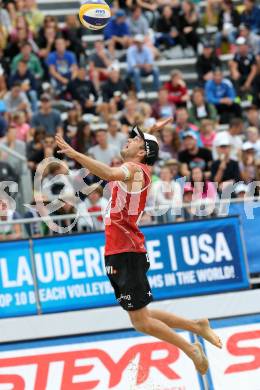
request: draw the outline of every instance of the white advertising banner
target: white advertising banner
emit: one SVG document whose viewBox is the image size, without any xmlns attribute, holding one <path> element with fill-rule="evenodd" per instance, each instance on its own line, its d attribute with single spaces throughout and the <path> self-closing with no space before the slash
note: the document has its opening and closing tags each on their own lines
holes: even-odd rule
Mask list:
<svg viewBox="0 0 260 390">
<path fill-rule="evenodd" d="M 252 323 L 254 324 L 249 324 L 225 327 L 216 329 L 223 342 L 223 350 L 219 350 L 208 343 L 205 346 L 210 365 L 211 382 L 211 390 L 260 390 L 260 323 Z"/>
<path fill-rule="evenodd" d="M 35 342 L 23 345 L 23 349 L 14 349 L 0 352 L 0 390 L 86 390 L 90 389 L 99 390 L 106 390 L 110 389 L 117 390 L 200 390 L 201 388 L 198 376 L 192 362 L 182 352 L 172 345 L 157 340 L 151 337 L 141 336 L 135 336 L 135 332 L 125 332 L 112 335 L 107 335 L 79 337 L 44 342 L 40 342 L 40 346 Z M 188 331 L 180 334 L 189 339 Z"/>
</svg>

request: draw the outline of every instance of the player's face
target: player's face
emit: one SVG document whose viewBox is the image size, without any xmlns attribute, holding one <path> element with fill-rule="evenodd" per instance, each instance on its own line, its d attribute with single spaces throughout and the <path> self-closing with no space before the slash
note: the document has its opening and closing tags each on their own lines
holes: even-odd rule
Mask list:
<svg viewBox="0 0 260 390">
<path fill-rule="evenodd" d="M 141 158 L 145 156 L 144 142 L 142 138 L 137 136 L 134 138 L 129 138 L 125 146 L 121 151 L 121 156 L 122 156 L 124 160 L 133 158 L 141 156 L 139 157 Z"/>
</svg>

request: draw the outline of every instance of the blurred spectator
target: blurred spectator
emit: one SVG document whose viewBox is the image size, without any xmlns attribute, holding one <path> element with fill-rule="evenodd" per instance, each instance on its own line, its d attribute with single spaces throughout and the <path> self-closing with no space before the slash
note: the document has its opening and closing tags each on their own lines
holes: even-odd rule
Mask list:
<svg viewBox="0 0 260 390">
<path fill-rule="evenodd" d="M 205 7 L 205 13 L 203 13 L 202 18 L 202 22 L 203 26 L 207 27 L 210 26 L 217 26 L 218 24 L 219 16 L 220 12 L 220 8 L 221 2 L 220 4 L 219 0 L 207 0 Z"/>
<path fill-rule="evenodd" d="M 242 149 L 242 158 L 239 164 L 241 179 L 247 184 L 255 180 L 256 178 L 256 168 L 255 164 L 256 160 L 256 151 L 254 147 L 254 144 L 249 141 L 248 141 L 243 144 Z"/>
<path fill-rule="evenodd" d="M 109 53 L 105 48 L 103 41 L 99 40 L 97 40 L 94 44 L 94 48 L 95 50 L 93 54 L 89 57 L 89 73 L 90 79 L 91 79 L 95 86 L 96 90 L 100 90 L 100 83 L 103 81 L 107 80 L 109 75 L 109 67 L 111 64 L 111 57 Z"/>
<path fill-rule="evenodd" d="M 217 159 L 218 155 L 217 150 L 217 146 L 221 141 L 222 143 L 222 139 L 227 139 L 229 142 L 231 150 L 230 151 L 230 155 L 231 159 L 235 160 L 239 160 L 241 156 L 242 144 L 242 135 L 244 126 L 243 121 L 242 119 L 238 118 L 233 118 L 230 122 L 229 128 L 228 131 L 222 131 L 217 133 L 215 140 L 213 144 L 213 155 L 214 159 Z"/>
<path fill-rule="evenodd" d="M 111 17 L 108 23 L 104 29 L 104 38 L 108 43 L 108 47 L 111 54 L 114 59 L 115 57 L 115 50 L 120 50 L 128 48 L 129 42 L 130 30 L 128 24 L 126 20 L 126 12 L 122 9 L 118 9 L 113 17 Z"/>
<path fill-rule="evenodd" d="M 240 173 L 239 166 L 238 162 L 230 158 L 231 146 L 229 138 L 224 136 L 220 139 L 219 139 L 217 145 L 216 143 L 218 154 L 218 159 L 213 161 L 211 168 L 211 172 L 212 180 L 219 184 L 218 190 L 221 191 L 224 189 L 226 184 L 229 185 L 240 180 Z"/>
<path fill-rule="evenodd" d="M 45 128 L 38 127 L 34 132 L 33 136 L 33 140 L 28 143 L 27 146 L 27 153 L 28 167 L 32 170 L 32 174 L 36 171 L 37 165 L 42 160 L 43 150 L 43 144 L 46 133 Z"/>
<path fill-rule="evenodd" d="M 10 125 L 8 129 L 4 143 L 7 147 L 15 152 L 17 152 L 20 156 L 25 157 L 26 155 L 26 146 L 25 142 L 18 139 L 17 138 L 17 130 L 14 126 Z M 22 172 L 22 166 L 21 161 L 17 158 L 6 152 L 2 151 L 1 152 L 1 161 L 7 161 L 19 176 Z"/>
<path fill-rule="evenodd" d="M 239 27 L 239 37 L 244 37 L 250 48 L 255 56 L 256 56 L 259 54 L 260 50 L 260 36 L 255 33 L 251 31 L 249 26 L 243 23 L 241 23 Z"/>
<path fill-rule="evenodd" d="M 118 155 L 120 155 L 120 152 L 127 141 L 127 137 L 125 133 L 120 132 L 120 125 L 117 119 L 113 117 L 110 117 L 108 121 L 108 143 L 116 147 L 118 152 Z"/>
<path fill-rule="evenodd" d="M 216 122 L 217 118 L 217 113 L 216 109 L 214 105 L 210 104 L 206 101 L 205 100 L 204 90 L 201 88 L 194 88 L 192 96 L 192 105 L 190 106 L 189 113 L 189 121 L 195 125 L 199 127 L 202 120 L 208 119 Z"/>
<path fill-rule="evenodd" d="M 90 124 L 84 121 L 81 121 L 78 126 L 78 129 L 75 135 L 75 139 L 73 140 L 73 144 L 76 150 L 81 153 L 85 154 L 95 143 L 94 135 L 93 134 L 90 127 Z"/>
<path fill-rule="evenodd" d="M 96 114 L 96 109 L 95 104 L 98 98 L 96 90 L 91 80 L 87 80 L 87 73 L 85 68 L 78 68 L 75 73 L 74 79 L 70 81 L 68 85 L 67 90 L 70 94 L 73 100 L 77 100 L 81 105 L 84 113 L 89 113 Z"/>
<path fill-rule="evenodd" d="M 181 174 L 184 176 L 189 177 L 192 168 L 196 166 L 201 167 L 205 174 L 210 171 L 210 167 L 212 160 L 212 155 L 211 151 L 207 149 L 202 147 L 198 147 L 196 135 L 195 136 L 194 132 L 189 131 L 184 134 L 183 141 L 183 145 L 184 149 L 179 154 L 179 160 L 181 164 Z"/>
<path fill-rule="evenodd" d="M 108 165 L 110 165 L 112 161 L 112 159 L 118 155 L 118 150 L 116 146 L 108 143 L 108 137 L 107 130 L 103 129 L 97 129 L 95 133 L 97 145 L 96 145 L 92 147 L 88 150 L 88 154 L 90 155 L 97 160 L 102 162 Z"/>
<path fill-rule="evenodd" d="M 3 103 L 2 99 L 3 99 L 7 92 L 7 85 L 4 74 L 4 69 L 3 69 L 0 64 L 0 101 L 2 105 L 1 104 L 0 111 L 1 113 L 6 110 L 3 110 Z"/>
<path fill-rule="evenodd" d="M 36 45 L 35 44 L 32 38 L 32 35 L 29 29 L 28 24 L 24 18 L 19 16 L 17 18 L 20 24 L 19 26 L 18 24 L 16 30 L 13 31 L 8 42 L 5 52 L 6 57 L 11 60 L 17 55 L 19 54 L 21 49 L 24 44 L 28 42 L 32 45 Z"/>
<path fill-rule="evenodd" d="M 179 171 L 180 165 L 178 161 L 178 160 L 173 158 L 168 160 L 164 163 L 164 166 L 166 166 L 170 168 L 173 181 L 174 180 L 181 179 L 181 176 Z"/>
<path fill-rule="evenodd" d="M 142 88 L 141 77 L 146 77 L 152 74 L 153 76 L 153 86 L 154 90 L 158 90 L 160 85 L 159 76 L 159 72 L 158 68 L 154 65 L 154 61 L 152 51 L 148 46 L 144 44 L 144 38 L 141 34 L 134 37 L 134 45 L 130 46 L 127 52 L 127 57 L 128 73 L 130 77 L 132 77 L 135 85 L 135 89 L 137 93 L 141 92 Z"/>
<path fill-rule="evenodd" d="M 75 55 L 73 52 L 66 50 L 66 41 L 62 38 L 57 38 L 55 41 L 55 46 L 56 50 L 48 54 L 47 60 L 47 64 L 49 68 L 49 73 L 51 77 L 51 81 L 54 89 L 57 95 L 58 94 L 65 91 L 70 80 L 75 78 L 77 74 L 77 63 Z"/>
<path fill-rule="evenodd" d="M 152 107 L 152 112 L 154 117 L 157 119 L 170 117 L 175 115 L 176 108 L 174 104 L 170 101 L 169 100 L 169 93 L 167 89 L 161 88 L 158 93 L 158 98 L 154 103 Z"/>
<path fill-rule="evenodd" d="M 105 106 L 104 105 L 102 111 L 101 109 L 101 114 L 108 116 L 110 114 L 116 114 L 118 110 L 122 110 L 124 104 L 123 100 L 127 94 L 128 88 L 125 82 L 121 76 L 119 67 L 116 63 L 111 65 L 108 69 L 109 73 L 108 74 L 108 80 L 103 83 L 102 88 L 102 95 L 104 103 L 110 103 Z"/>
<path fill-rule="evenodd" d="M 144 128 L 148 128 L 152 127 L 155 123 L 156 121 L 154 117 L 152 112 L 152 108 L 150 104 L 149 103 L 141 102 L 139 105 L 140 112 L 143 117 L 144 122 L 143 124 Z"/>
<path fill-rule="evenodd" d="M 6 132 L 8 127 L 8 123 L 0 114 L 0 141 L 6 134 Z"/>
<path fill-rule="evenodd" d="M 34 33 L 38 32 L 38 31 L 41 26 L 44 19 L 44 16 L 42 12 L 38 9 L 37 5 L 36 0 L 25 0 L 24 4 L 25 8 L 24 12 L 26 19 L 29 24 L 30 28 Z"/>
<path fill-rule="evenodd" d="M 64 136 L 67 139 L 65 140 L 71 144 L 73 139 L 74 139 L 78 130 L 79 125 L 81 118 L 77 110 L 75 105 L 73 105 L 68 111 L 68 115 L 63 124 Z"/>
<path fill-rule="evenodd" d="M 37 37 L 37 45 L 39 49 L 38 54 L 38 55 L 43 61 L 43 65 L 47 67 L 47 65 L 44 60 L 47 58 L 50 52 L 54 52 L 55 48 L 55 41 L 57 37 L 58 31 L 58 24 L 56 20 L 53 16 L 45 16 L 43 25 L 40 30 Z"/>
<path fill-rule="evenodd" d="M 182 10 L 179 16 L 179 20 L 180 42 L 185 51 L 190 45 L 192 47 L 195 53 L 197 52 L 199 39 L 198 36 L 197 29 L 199 25 L 199 19 L 198 14 L 196 10 L 195 5 L 191 0 L 183 0 L 181 4 Z"/>
<path fill-rule="evenodd" d="M 189 183 L 193 190 L 193 201 L 201 199 L 207 199 L 213 201 L 215 201 L 217 197 L 217 191 L 214 183 L 213 183 L 207 179 L 204 173 L 202 168 L 198 166 L 196 166 L 191 169 L 190 182 L 191 183 Z"/>
<path fill-rule="evenodd" d="M 244 0 L 244 10 L 241 15 L 241 22 L 248 25 L 249 26 L 251 31 L 259 35 L 260 31 L 260 10 L 258 5 L 257 5 L 255 0 Z"/>
<path fill-rule="evenodd" d="M 135 4 L 131 10 L 130 16 L 128 19 L 128 23 L 130 31 L 130 35 L 133 36 L 140 34 L 146 36 L 148 33 L 149 25 L 147 20 L 142 13 L 142 11 L 141 7 L 137 4 Z"/>
<path fill-rule="evenodd" d="M 251 143 L 252 143 L 256 152 L 256 155 L 257 159 L 260 159 L 260 141 L 259 130 L 255 127 L 254 127 L 251 126 L 246 129 L 247 140 Z"/>
<path fill-rule="evenodd" d="M 16 240 L 22 238 L 22 232 L 21 225 L 16 223 L 14 224 L 10 224 L 10 222 L 19 219 L 20 217 L 19 213 L 11 208 L 7 199 L 0 199 L 0 221 L 5 223 L 4 225 L 0 225 L 0 241 L 12 240 Z"/>
<path fill-rule="evenodd" d="M 8 12 L 3 6 L 3 0 L 0 0 L 0 25 L 4 28 L 7 33 L 10 33 L 12 29 L 12 25 L 10 17 Z"/>
<path fill-rule="evenodd" d="M 157 218 L 158 223 L 167 222 L 172 222 L 176 220 L 176 214 L 173 209 L 180 207 L 182 200 L 182 194 L 181 185 L 176 181 L 172 179 L 172 174 L 171 170 L 169 166 L 163 166 L 160 171 L 160 179 L 152 184 L 152 187 L 150 191 L 152 199 L 153 205 L 159 212 L 159 216 Z"/>
<path fill-rule="evenodd" d="M 108 204 L 108 200 L 103 197 L 103 188 L 94 184 L 88 188 L 89 193 L 86 199 L 78 204 L 77 210 L 80 217 L 77 223 L 79 231 L 97 230 L 104 230 L 104 226 L 103 217 Z M 100 215 L 92 216 L 91 217 L 91 213 L 100 213 Z"/>
<path fill-rule="evenodd" d="M 256 105 L 250 105 L 245 111 L 247 123 L 245 124 L 248 126 L 252 126 L 257 128 L 260 129 L 260 115 L 258 107 L 254 106 Z"/>
<path fill-rule="evenodd" d="M 215 139 L 217 134 L 215 130 L 215 126 L 213 121 L 209 119 L 204 119 L 201 121 L 200 130 L 200 138 L 202 142 L 203 147 L 204 147 L 211 150 Z"/>
<path fill-rule="evenodd" d="M 161 15 L 158 19 L 156 25 L 156 31 L 158 32 L 156 35 L 155 45 L 160 48 L 162 47 L 168 49 L 176 45 L 179 41 L 179 35 L 178 31 L 177 26 L 178 21 L 172 7 L 169 5 L 164 5 L 162 9 Z"/>
<path fill-rule="evenodd" d="M 25 60 L 21 60 L 18 64 L 17 69 L 12 75 L 9 80 L 9 86 L 11 87 L 15 84 L 13 83 L 19 82 L 21 85 L 22 90 L 26 93 L 27 96 L 31 103 L 32 111 L 35 112 L 37 111 L 38 107 L 37 91 L 37 87 L 36 80 L 33 73 L 28 69 L 28 64 Z"/>
<path fill-rule="evenodd" d="M 180 107 L 176 112 L 176 122 L 175 126 L 176 130 L 179 135 L 180 139 L 183 139 L 185 134 L 188 132 L 193 133 L 197 140 L 198 144 L 198 146 L 202 146 L 202 141 L 201 143 L 200 135 L 198 131 L 198 127 L 189 121 L 189 115 L 187 109 L 184 107 Z"/>
<path fill-rule="evenodd" d="M 31 113 L 31 106 L 29 101 L 26 95 L 22 90 L 20 82 L 16 81 L 13 85 L 10 91 L 5 94 L 4 98 L 4 102 L 6 107 L 6 111 L 10 114 L 12 114 L 17 111 L 24 110 L 29 116 Z"/>
<path fill-rule="evenodd" d="M 161 142 L 159 154 L 160 159 L 165 160 L 167 163 L 167 160 L 174 158 L 176 159 L 178 157 L 178 153 L 180 148 L 180 142 L 178 134 L 176 132 L 173 127 L 169 126 L 162 128 L 161 135 Z"/>
<path fill-rule="evenodd" d="M 230 44 L 233 44 L 235 41 L 238 27 L 240 23 L 240 16 L 234 5 L 232 0 L 225 0 L 221 2 L 222 9 L 219 16 L 218 27 L 218 31 L 215 37 L 216 46 L 219 50 L 223 41 L 225 41 Z"/>
<path fill-rule="evenodd" d="M 164 87 L 169 93 L 168 98 L 169 102 L 174 104 L 178 107 L 182 106 L 186 106 L 186 105 L 189 100 L 189 96 L 187 87 L 185 81 L 183 80 L 183 76 L 181 72 L 177 70 L 175 70 L 171 72 L 171 77 L 170 81 L 165 83 Z"/>
<path fill-rule="evenodd" d="M 233 59 L 229 63 L 230 73 L 232 81 L 240 95 L 240 96 L 246 93 L 252 93 L 252 89 L 253 85 L 257 72 L 256 58 L 250 49 L 244 37 L 239 37 L 236 41 L 237 51 Z"/>
<path fill-rule="evenodd" d="M 199 80 L 202 86 L 204 86 L 205 82 L 212 79 L 213 77 L 213 73 L 217 68 L 221 68 L 221 63 L 220 59 L 216 56 L 213 49 L 213 45 L 209 42 L 204 42 L 203 45 L 203 51 L 198 57 L 196 64 L 196 70 L 198 74 Z"/>
<path fill-rule="evenodd" d="M 134 116 L 138 109 L 137 101 L 136 100 L 132 98 L 128 98 L 125 102 L 124 109 L 121 116 L 120 121 L 122 125 L 122 130 L 126 133 L 128 133 L 130 127 L 133 127 L 135 123 Z"/>
<path fill-rule="evenodd" d="M 136 0 L 136 2 L 142 9 L 142 11 L 147 19 L 148 19 L 149 25 L 152 26 L 155 22 L 157 15 L 157 11 L 158 5 L 156 1 L 150 0 Z"/>
<path fill-rule="evenodd" d="M 82 42 L 82 38 L 84 34 L 84 28 L 80 23 L 78 17 L 75 15 L 69 15 L 66 17 L 66 21 L 65 26 L 62 32 L 62 34 L 67 43 L 68 43 L 67 50 L 75 53 L 77 60 L 78 64 L 83 63 L 83 62 L 85 58 L 85 49 Z"/>
<path fill-rule="evenodd" d="M 46 133 L 51 134 L 55 134 L 58 132 L 62 133 L 62 126 L 61 119 L 59 111 L 52 109 L 51 102 L 51 95 L 45 93 L 41 95 L 40 102 L 40 110 L 32 116 L 31 126 L 33 132 L 35 128 L 39 127 L 43 127 L 46 131 Z"/>
<path fill-rule="evenodd" d="M 28 142 L 30 140 L 31 136 L 30 125 L 27 123 L 25 113 L 22 111 L 18 111 L 14 113 L 12 117 L 11 124 L 12 127 L 16 128 L 16 139 L 24 142 Z"/>
<path fill-rule="evenodd" d="M 12 73 L 14 73 L 17 71 L 19 62 L 22 61 L 26 63 L 27 63 L 27 68 L 36 79 L 40 79 L 43 75 L 43 70 L 39 59 L 36 55 L 32 53 L 32 47 L 30 43 L 29 42 L 25 42 L 22 46 L 19 54 L 14 57 L 12 61 L 11 66 Z"/>
<path fill-rule="evenodd" d="M 215 70 L 214 75 L 212 80 L 208 80 L 205 87 L 205 95 L 208 102 L 215 105 L 219 115 L 220 115 L 220 123 L 228 123 L 231 118 L 235 116 L 237 117 L 241 117 L 241 107 L 235 103 L 236 93 L 232 83 L 229 79 L 223 78 L 223 73 L 219 70 Z"/>
</svg>

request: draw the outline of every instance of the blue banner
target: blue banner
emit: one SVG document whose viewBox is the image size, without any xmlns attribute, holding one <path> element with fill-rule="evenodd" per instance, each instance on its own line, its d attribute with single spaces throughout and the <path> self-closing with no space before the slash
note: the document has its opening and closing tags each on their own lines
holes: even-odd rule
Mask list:
<svg viewBox="0 0 260 390">
<path fill-rule="evenodd" d="M 34 283 L 32 274 L 32 270 L 30 258 L 30 254 L 29 241 L 14 241 L 12 242 L 7 242 L 1 243 L 0 268 L 0 318 L 13 316 L 37 314 L 37 310 L 34 289 Z"/>
<path fill-rule="evenodd" d="M 150 262 L 149 279 L 155 299 L 164 299 L 220 292 L 247 288 L 249 284 L 245 262 L 240 231 L 240 224 L 237 216 L 236 217 L 222 218 L 148 227 L 142 229 L 146 237 L 146 242 Z M 91 233 L 82 235 L 66 236 L 33 240 L 38 292 L 43 313 L 85 308 L 99 307 L 117 304 L 105 271 L 103 258 L 104 244 L 104 233 Z"/>
<path fill-rule="evenodd" d="M 230 205 L 229 212 L 230 215 L 239 215 L 241 219 L 243 229 L 245 238 L 246 248 L 249 266 L 249 273 L 260 273 L 260 240 L 257 238 L 259 234 L 260 212 L 260 202 L 248 202 L 248 201 L 244 203 L 234 203 Z"/>
<path fill-rule="evenodd" d="M 75 309 L 100 307 L 117 304 L 112 287 L 106 275 L 104 263 L 104 233 L 93 233 L 52 237 L 32 240 L 32 247 L 30 252 L 29 241 L 18 241 L 1 243 L 0 270 L 0 317 L 36 314 L 37 308 L 35 303 L 34 284 L 31 263 L 31 255 L 33 258 L 37 285 L 37 293 L 42 313 L 71 310 Z M 230 217 L 148 227 L 142 229 L 146 237 L 146 244 L 150 261 L 150 268 L 148 276 L 155 300 L 197 295 L 248 288 L 249 284 L 240 231 L 240 223 L 238 217 Z"/>
</svg>

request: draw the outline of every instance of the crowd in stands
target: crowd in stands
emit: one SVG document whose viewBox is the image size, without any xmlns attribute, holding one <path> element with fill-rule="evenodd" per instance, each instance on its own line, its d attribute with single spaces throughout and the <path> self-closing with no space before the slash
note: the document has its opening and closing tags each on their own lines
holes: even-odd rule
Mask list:
<svg viewBox="0 0 260 390">
<path fill-rule="evenodd" d="M 121 164 L 120 150 L 126 141 L 130 129 L 136 124 L 157 136 L 160 143 L 160 157 L 153 169 L 151 196 L 147 205 L 163 206 L 164 214 L 155 217 L 145 214 L 141 223 L 169 222 L 198 218 L 187 206 L 177 216 L 171 211 L 183 202 L 188 204 L 193 200 L 216 201 L 235 183 L 240 183 L 233 188 L 232 197 L 244 198 L 250 195 L 258 195 L 258 187 L 252 192 L 250 184 L 260 179 L 260 9 L 256 0 L 206 0 L 203 7 L 197 2 L 190 0 L 118 0 L 111 3 L 113 16 L 102 32 L 103 37 L 95 39 L 93 48 L 88 41 L 89 32 L 81 26 L 76 15 L 68 15 L 61 24 L 56 17 L 42 14 L 35 0 L 0 0 L 0 170 L 2 180 L 19 179 L 21 167 L 16 157 L 1 148 L 1 144 L 25 158 L 33 180 L 39 164 L 47 157 L 63 158 L 57 152 L 54 135 L 60 132 L 75 149 L 114 167 Z M 78 212 L 81 216 L 72 231 L 103 229 L 102 218 L 98 215 L 92 218 L 83 215 L 85 211 L 97 212 L 106 208 L 107 199 L 102 190 L 104 183 L 97 185 L 99 178 L 89 175 L 83 179 L 92 191 L 85 192 L 79 184 L 77 188 L 78 202 L 67 201 L 54 214 L 74 214 Z M 61 165 L 54 162 L 44 171 L 43 196 L 45 204 L 56 199 L 66 192 L 69 200 L 75 192 L 75 182 L 83 181 L 77 176 L 80 166 L 65 158 Z M 7 223 L 23 214 L 11 209 L 7 201 L 0 200 L 0 221 L 7 221 L 0 225 L 0 239 L 17 237 L 22 234 L 19 225 Z M 195 59 L 196 82 L 194 88 L 190 89 L 180 59 Z M 33 235 L 49 234 L 45 223 L 28 224 L 26 233 Z M 173 60 L 179 56 L 179 66 L 173 66 L 165 80 L 159 62 Z M 172 116 L 174 122 L 158 132 L 155 125 L 156 121 Z M 31 218 L 39 215 L 33 205 L 24 215 Z M 147 86 L 150 82 L 154 98 L 150 98 Z M 58 175 L 64 178 L 52 185 L 53 178 Z M 67 226 L 71 222 L 63 219 L 62 226 Z M 227 55 L 228 61 L 221 60 Z"/>
</svg>

